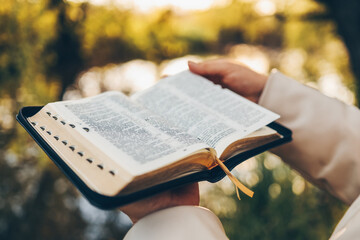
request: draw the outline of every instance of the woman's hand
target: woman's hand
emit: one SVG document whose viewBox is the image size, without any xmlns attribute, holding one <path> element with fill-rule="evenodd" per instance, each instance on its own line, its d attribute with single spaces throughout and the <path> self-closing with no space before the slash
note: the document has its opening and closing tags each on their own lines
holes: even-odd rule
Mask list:
<svg viewBox="0 0 360 240">
<path fill-rule="evenodd" d="M 167 191 L 153 196 L 122 207 L 119 209 L 129 216 L 133 223 L 135 223 L 143 217 L 151 213 L 167 208 L 176 206 L 187 205 L 191 205 L 198 206 L 200 197 L 199 196 L 199 190 L 198 183 L 192 183 L 194 184 L 184 186 Z"/>
<path fill-rule="evenodd" d="M 196 63 L 189 61 L 188 63 L 190 71 L 196 74 L 201 75 L 210 80 L 216 84 L 219 84 L 225 88 L 227 88 L 240 95 L 254 102 L 258 103 L 259 99 L 264 88 L 267 80 L 267 76 L 257 73 L 245 66 L 240 64 L 231 62 L 230 60 L 222 59 L 213 60 L 205 61 L 201 63 Z"/>
</svg>

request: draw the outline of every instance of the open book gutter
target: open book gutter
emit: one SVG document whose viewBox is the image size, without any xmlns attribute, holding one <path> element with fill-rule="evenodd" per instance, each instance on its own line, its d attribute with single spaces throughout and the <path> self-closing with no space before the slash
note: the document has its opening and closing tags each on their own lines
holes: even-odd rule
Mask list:
<svg viewBox="0 0 360 240">
<path fill-rule="evenodd" d="M 87 200 L 96 207 L 103 209 L 112 209 L 150 196 L 160 192 L 164 191 L 194 182 L 207 181 L 214 183 L 220 180 L 226 176 L 225 172 L 218 166 L 217 166 L 210 170 L 206 170 L 194 173 L 153 186 L 134 193 L 114 196 L 108 196 L 95 192 L 84 183 L 79 177 L 63 160 L 53 149 L 40 135 L 31 125 L 27 119 L 28 118 L 34 115 L 42 109 L 42 107 L 25 107 L 21 109 L 16 117 L 18 121 L 35 140 L 49 157 L 63 172 L 78 189 Z M 225 161 L 224 163 L 227 168 L 231 170 L 243 161 L 263 152 L 270 149 L 285 143 L 291 141 L 291 131 L 277 123 L 273 122 L 267 126 L 277 131 L 282 137 L 276 140 L 245 152 L 239 154 Z"/>
</svg>

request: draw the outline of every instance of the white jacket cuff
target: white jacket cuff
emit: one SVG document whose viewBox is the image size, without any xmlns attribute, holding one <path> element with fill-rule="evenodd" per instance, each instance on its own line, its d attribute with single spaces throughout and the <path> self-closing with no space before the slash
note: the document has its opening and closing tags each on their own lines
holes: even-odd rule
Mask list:
<svg viewBox="0 0 360 240">
<path fill-rule="evenodd" d="M 278 155 L 309 180 L 333 194 L 347 203 L 351 203 L 360 193 L 360 162 L 358 159 L 360 155 L 360 113 L 359 109 L 353 106 L 347 105 L 333 98 L 329 98 L 316 90 L 306 86 L 280 73 L 275 71 L 270 76 L 258 103 L 264 107 L 277 113 L 281 116 L 279 122 L 292 130 L 293 134 L 293 141 L 273 150 L 274 153 Z"/>
<path fill-rule="evenodd" d="M 209 240 L 216 239 L 228 239 L 225 234 L 224 230 L 220 221 L 215 214 L 206 208 L 191 206 L 178 206 L 161 210 L 146 216 L 138 221 L 129 231 L 125 237 L 124 240 L 140 239 L 155 240 L 168 239 L 172 240 L 183 239 L 205 239 Z"/>
</svg>

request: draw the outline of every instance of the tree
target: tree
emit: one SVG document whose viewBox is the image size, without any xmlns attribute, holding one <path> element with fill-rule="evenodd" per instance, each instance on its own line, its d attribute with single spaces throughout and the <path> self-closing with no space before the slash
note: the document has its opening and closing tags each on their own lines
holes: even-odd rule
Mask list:
<svg viewBox="0 0 360 240">
<path fill-rule="evenodd" d="M 86 14 L 83 14 L 82 16 L 74 21 L 69 18 L 67 11 L 69 5 L 62 0 L 50 0 L 48 4 L 48 8 L 52 9 L 54 8 L 57 12 L 57 18 L 56 31 L 57 37 L 51 42 L 47 46 L 44 53 L 46 55 L 53 55 L 52 61 L 49 65 L 48 72 L 49 75 L 59 78 L 61 83 L 61 90 L 58 97 L 60 99 L 62 98 L 68 86 L 69 86 L 75 82 L 77 76 L 84 67 L 84 61 L 82 56 L 82 52 L 80 30 L 81 24 L 85 19 Z M 86 13 L 86 4 L 82 5 L 83 13 Z"/>
<path fill-rule="evenodd" d="M 357 102 L 360 106 L 360 27 L 359 29 L 360 21 L 360 1 L 356 0 L 316 0 L 323 3 L 327 6 L 331 16 L 337 25 L 337 29 L 338 33 L 342 36 L 343 40 L 347 47 L 350 59 L 352 70 L 355 76 L 356 80 L 356 90 Z"/>
</svg>

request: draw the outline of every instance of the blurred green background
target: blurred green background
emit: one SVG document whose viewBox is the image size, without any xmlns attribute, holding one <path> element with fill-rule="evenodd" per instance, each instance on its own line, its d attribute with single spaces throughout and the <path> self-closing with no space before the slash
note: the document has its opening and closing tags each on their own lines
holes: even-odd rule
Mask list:
<svg viewBox="0 0 360 240">
<path fill-rule="evenodd" d="M 219 0 L 197 1 L 168 1 L 94 0 L 89 2 L 57 0 L 0 0 L 0 239 L 122 239 L 131 225 L 127 216 L 118 211 L 101 211 L 89 205 L 15 120 L 15 115 L 22 106 L 33 105 L 43 105 L 51 101 L 91 96 L 107 90 L 118 90 L 129 94 L 149 87 L 163 75 L 175 73 L 185 69 L 187 60 L 201 61 L 209 58 L 227 57 L 243 63 L 262 73 L 267 73 L 273 68 L 278 68 L 284 73 L 327 94 L 350 104 L 357 104 L 360 55 L 359 3 L 355 0 L 344 1 L 330 0 Z M 255 198 L 238 201 L 232 184 L 226 179 L 216 184 L 201 183 L 201 204 L 209 208 L 219 216 L 230 239 L 327 239 L 347 207 L 337 200 L 313 186 L 270 153 L 265 153 L 238 166 L 234 172 L 239 179 L 255 191 Z"/>
</svg>

